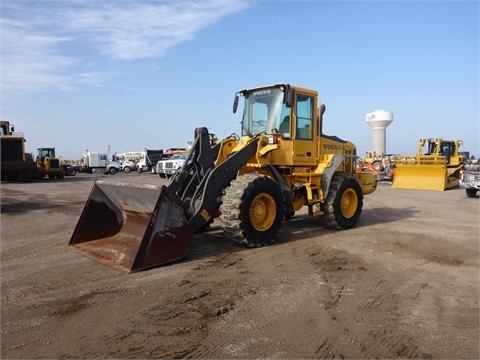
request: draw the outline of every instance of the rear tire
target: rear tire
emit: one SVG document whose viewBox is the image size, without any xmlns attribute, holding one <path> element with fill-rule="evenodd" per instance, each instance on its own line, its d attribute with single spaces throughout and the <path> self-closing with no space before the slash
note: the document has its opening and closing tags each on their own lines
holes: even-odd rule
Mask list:
<svg viewBox="0 0 480 360">
<path fill-rule="evenodd" d="M 43 180 L 45 177 L 45 173 L 43 169 L 44 168 L 37 167 L 36 172 L 36 179 L 39 180 Z"/>
<path fill-rule="evenodd" d="M 250 173 L 239 177 L 231 182 L 231 186 L 225 189 L 225 194 L 222 199 L 222 204 L 220 208 L 221 214 L 220 218 L 221 222 L 221 226 L 228 238 L 240 246 L 249 247 L 259 247 L 271 244 L 278 239 L 284 215 L 284 198 L 279 185 L 275 180 L 267 176 Z"/>
<path fill-rule="evenodd" d="M 361 215 L 363 204 L 363 194 L 359 183 L 353 175 L 345 173 L 335 173 L 332 178 L 328 194 L 325 200 L 324 209 L 325 214 L 323 219 L 325 227 L 336 230 L 343 229 L 349 229 L 356 225 Z"/>
</svg>

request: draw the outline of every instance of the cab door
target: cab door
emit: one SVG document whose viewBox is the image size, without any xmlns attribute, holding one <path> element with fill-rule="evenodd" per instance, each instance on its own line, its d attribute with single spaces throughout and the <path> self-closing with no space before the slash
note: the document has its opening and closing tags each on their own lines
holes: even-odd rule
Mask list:
<svg viewBox="0 0 480 360">
<path fill-rule="evenodd" d="M 297 92 L 294 110 L 295 114 L 294 131 L 294 154 L 293 156 L 295 165 L 314 165 L 316 162 L 316 149 L 317 149 L 315 141 L 316 137 L 315 108 L 316 110 L 316 96 Z"/>
</svg>

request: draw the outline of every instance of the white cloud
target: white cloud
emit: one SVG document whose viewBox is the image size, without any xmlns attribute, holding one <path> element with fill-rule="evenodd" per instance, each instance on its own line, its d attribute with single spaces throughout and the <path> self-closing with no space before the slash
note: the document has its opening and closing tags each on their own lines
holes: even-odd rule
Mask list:
<svg viewBox="0 0 480 360">
<path fill-rule="evenodd" d="M 90 71 L 92 60 L 99 62 L 106 59 L 121 60 L 135 60 L 162 57 L 170 49 L 179 43 L 193 39 L 197 32 L 221 20 L 226 16 L 244 10 L 247 2 L 238 0 L 146 1 L 64 1 L 32 1 L 1 5 L 2 14 L 0 26 L 2 35 L 1 62 L 2 80 L 1 85 L 3 93 L 22 93 L 54 88 L 64 91 L 72 90 L 81 85 L 102 85 L 109 73 L 98 68 L 95 72 Z"/>
</svg>

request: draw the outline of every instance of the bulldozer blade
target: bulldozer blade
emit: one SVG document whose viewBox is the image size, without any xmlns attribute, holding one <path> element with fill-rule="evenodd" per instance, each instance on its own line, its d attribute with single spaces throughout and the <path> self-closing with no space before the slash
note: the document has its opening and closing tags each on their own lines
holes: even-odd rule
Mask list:
<svg viewBox="0 0 480 360">
<path fill-rule="evenodd" d="M 82 254 L 104 264 L 130 273 L 150 268 L 174 261 L 183 257 L 189 252 L 193 239 L 193 232 L 187 220 L 184 216 L 181 200 L 169 191 L 166 186 L 142 185 L 104 182 L 96 181 L 69 243 L 69 249 Z"/>
<path fill-rule="evenodd" d="M 407 189 L 429 190 L 444 191 L 447 186 L 447 170 L 445 166 L 439 165 L 417 165 L 419 164 L 403 165 L 398 164 L 395 170 L 392 186 L 392 188 Z"/>
</svg>

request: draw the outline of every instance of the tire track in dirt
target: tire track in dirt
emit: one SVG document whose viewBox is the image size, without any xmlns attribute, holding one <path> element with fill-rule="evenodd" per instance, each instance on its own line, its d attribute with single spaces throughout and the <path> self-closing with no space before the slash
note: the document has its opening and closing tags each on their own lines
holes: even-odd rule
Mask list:
<svg viewBox="0 0 480 360">
<path fill-rule="evenodd" d="M 345 358 L 394 358 L 398 357 L 407 358 L 432 358 L 431 354 L 422 351 L 417 344 L 415 339 L 409 331 L 408 327 L 401 323 L 401 319 L 405 317 L 401 312 L 400 298 L 395 289 L 390 287 L 387 282 L 380 278 L 370 279 L 360 273 L 353 283 L 349 283 L 350 289 L 350 295 L 344 296 L 345 285 L 341 286 L 339 290 L 331 292 L 334 306 L 326 308 L 335 319 L 332 334 L 327 334 L 325 339 L 317 349 L 316 354 L 319 358 L 341 357 Z"/>
<path fill-rule="evenodd" d="M 202 345 L 184 356 L 190 358 L 219 358 L 267 356 L 280 357 L 302 357 L 300 348 L 316 345 L 315 355 L 320 358 L 341 357 L 359 358 L 374 357 L 430 358 L 430 354 L 421 351 L 407 328 L 398 325 L 398 319 L 402 317 L 399 308 L 399 297 L 396 292 L 382 277 L 373 275 L 377 269 L 371 268 L 360 259 L 325 246 L 318 247 L 306 256 L 294 246 L 286 245 L 287 251 L 265 252 L 259 249 L 247 254 L 244 259 L 231 261 L 236 255 L 224 255 L 209 263 L 207 267 L 225 266 L 227 259 L 240 277 L 247 275 L 249 286 L 256 284 L 255 290 L 242 297 L 235 297 L 236 302 L 220 318 L 218 322 L 210 323 L 206 336 L 208 345 Z M 288 350 L 282 346 L 283 333 L 298 338 L 299 349 Z M 304 310 L 302 297 L 310 299 L 316 297 L 318 308 Z M 246 322 L 241 319 L 256 319 L 254 322 Z M 293 328 L 302 323 L 303 330 Z M 246 271 L 247 268 L 256 268 L 255 272 Z M 292 277 L 294 268 L 298 276 Z M 272 272 L 278 275 L 272 278 Z M 269 279 L 267 284 L 264 279 Z"/>
<path fill-rule="evenodd" d="M 241 263 L 241 259 L 234 254 L 221 254 L 195 262 L 191 269 L 182 280 L 173 284 L 167 289 L 163 289 L 161 295 L 154 301 L 147 303 L 143 302 L 141 310 L 133 316 L 124 320 L 114 336 L 106 336 L 101 340 L 106 344 L 110 344 L 112 348 L 121 348 L 115 352 L 109 355 L 120 358 L 132 358 L 149 356 L 155 358 L 173 358 L 188 357 L 198 349 L 208 335 L 211 324 L 218 318 L 234 310 L 239 299 L 247 295 L 251 288 L 243 285 L 241 279 L 234 279 L 241 285 L 233 289 L 223 285 L 232 282 L 231 275 L 223 277 L 224 269 L 230 274 L 231 268 Z M 137 342 L 139 347 L 121 349 L 122 341 L 129 343 Z M 159 343 L 154 340 L 159 338 L 163 340 Z M 204 355 L 199 357 L 209 357 Z"/>
</svg>

